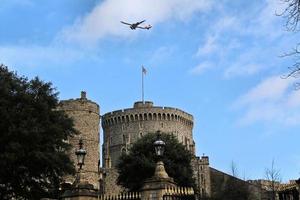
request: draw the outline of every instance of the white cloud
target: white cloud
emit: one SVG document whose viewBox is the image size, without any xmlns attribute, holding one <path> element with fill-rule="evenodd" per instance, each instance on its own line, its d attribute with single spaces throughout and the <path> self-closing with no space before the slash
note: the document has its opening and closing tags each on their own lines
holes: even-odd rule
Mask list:
<svg viewBox="0 0 300 200">
<path fill-rule="evenodd" d="M 207 35 L 204 44 L 199 47 L 197 52 L 196 55 L 198 56 L 216 53 L 219 49 L 218 54 L 223 53 L 219 50 L 223 46 L 220 42 L 220 38 L 222 38 L 222 33 L 229 30 L 231 31 L 237 27 L 238 27 L 238 21 L 232 16 L 224 16 L 226 17 L 221 17 L 212 27 L 212 28 Z M 233 40 L 228 42 L 233 44 L 233 41 L 236 42 L 236 40 Z M 232 47 L 234 46 L 230 46 L 230 48 Z"/>
<path fill-rule="evenodd" d="M 27 46 L 0 46 L 0 63 L 10 66 L 14 66 L 33 67 L 42 67 L 46 64 L 48 67 L 50 63 L 51 64 L 60 66 L 67 63 L 72 63 L 81 59 L 85 57 L 92 55 L 86 52 L 84 54 L 82 51 L 69 48 L 60 47 L 56 46 L 47 46 L 29 45 Z"/>
<path fill-rule="evenodd" d="M 198 50 L 196 55 L 199 56 L 209 54 L 213 52 L 218 49 L 218 44 L 216 44 L 216 37 L 210 36 L 206 39 L 206 40 L 203 46 L 200 46 Z"/>
<path fill-rule="evenodd" d="M 262 66 L 260 64 L 250 63 L 236 63 L 226 68 L 224 74 L 225 78 L 231 78 L 237 76 L 245 76 L 252 75 L 256 73 L 262 69 Z"/>
<path fill-rule="evenodd" d="M 203 73 L 207 70 L 213 67 L 213 64 L 209 62 L 204 62 L 202 63 L 201 63 L 195 67 L 190 70 L 189 73 L 193 74 L 194 75 L 198 75 Z"/>
<path fill-rule="evenodd" d="M 233 105 L 234 108 L 241 110 L 243 114 L 239 121 L 240 124 L 251 124 L 257 122 L 265 122 L 280 123 L 286 125 L 300 125 L 300 96 L 299 91 L 293 90 L 292 83 L 296 80 L 292 79 L 283 79 L 279 76 L 274 76 L 266 79 L 251 89 L 243 95 L 238 98 Z"/>
<path fill-rule="evenodd" d="M 155 65 L 155 63 L 163 61 L 167 59 L 171 59 L 170 58 L 174 52 L 174 47 L 170 46 L 162 46 L 160 47 L 154 51 L 150 57 L 149 62 Z"/>
<path fill-rule="evenodd" d="M 279 77 L 281 76 L 274 76 L 266 79 L 256 86 L 249 91 L 239 100 L 240 104 L 246 104 L 269 100 L 273 101 L 278 99 L 283 98 L 284 94 L 289 86 L 290 86 L 291 79 L 283 79 Z"/>
<path fill-rule="evenodd" d="M 252 8 L 247 9 L 247 16 L 242 12 L 237 12 L 233 11 L 222 2 L 213 11 L 219 14 L 215 17 L 211 18 L 212 22 L 212 26 L 208 27 L 205 34 L 206 35 L 205 42 L 201 43 L 196 54 L 198 56 L 210 56 L 211 62 L 218 66 L 223 67 L 225 78 L 231 78 L 241 76 L 251 76 L 269 68 L 276 67 L 274 61 L 279 54 L 287 48 L 286 45 L 290 42 L 288 38 L 283 38 L 284 32 L 282 18 L 275 15 L 276 11 L 279 14 L 285 5 L 281 4 L 276 0 L 264 0 L 264 1 Z"/>
<path fill-rule="evenodd" d="M 282 21 L 282 17 L 277 16 L 276 14 L 282 13 L 282 12 L 286 6 L 286 5 L 281 2 L 277 0 L 266 0 L 265 5 L 265 6 L 260 12 L 257 17 L 254 21 L 253 26 L 249 27 L 248 26 L 248 31 L 258 34 L 260 34 L 264 35 L 268 37 L 275 38 L 283 34 L 284 33 Z"/>
<path fill-rule="evenodd" d="M 218 35 L 225 31 L 230 31 L 234 30 L 240 26 L 239 24 L 239 20 L 235 19 L 237 18 L 233 16 L 223 16 L 225 17 L 221 17 L 213 27 L 213 28 L 217 34 Z"/>
<path fill-rule="evenodd" d="M 132 31 L 119 23 L 122 20 L 132 22 L 147 19 L 146 23 L 150 23 L 153 25 L 170 19 L 187 20 L 194 12 L 206 10 L 210 7 L 212 1 L 198 0 L 121 0 L 123 1 L 115 0 L 106 0 L 101 2 L 87 15 L 77 20 L 77 22 L 73 25 L 64 29 L 61 34 L 64 40 L 75 41 L 82 43 L 88 42 L 91 43 L 96 42 L 100 39 L 106 36 L 125 36 L 132 35 Z"/>
</svg>

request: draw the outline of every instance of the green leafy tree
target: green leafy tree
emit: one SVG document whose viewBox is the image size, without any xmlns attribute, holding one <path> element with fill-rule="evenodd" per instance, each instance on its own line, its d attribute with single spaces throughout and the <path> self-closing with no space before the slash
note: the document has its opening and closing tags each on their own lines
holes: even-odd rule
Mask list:
<svg viewBox="0 0 300 200">
<path fill-rule="evenodd" d="M 75 173 L 73 164 L 66 153 L 69 147 L 66 140 L 77 132 L 73 127 L 73 121 L 69 118 L 61 111 L 56 110 L 58 103 L 57 93 L 50 83 L 45 83 L 37 78 L 30 80 L 24 77 L 20 77 L 14 72 L 9 71 L 6 66 L 0 64 L 0 170 L 0 199 L 39 199 L 43 197 L 55 197 L 63 175 Z"/>
<path fill-rule="evenodd" d="M 118 184 L 132 191 L 139 190 L 143 186 L 143 182 L 154 175 L 155 167 L 157 159 L 155 153 L 153 142 L 157 139 L 157 135 L 153 133 L 149 133 L 140 139 L 130 148 L 128 153 L 123 153 L 120 158 L 117 167 L 119 174 L 118 180 Z M 163 156 L 162 160 L 164 163 L 166 171 L 170 177 L 174 178 L 175 182 L 180 186 L 193 187 L 195 182 L 192 176 L 193 172 L 190 164 L 192 157 L 191 153 L 180 143 L 178 141 L 174 136 L 167 134 L 162 134 L 161 139 L 166 143 L 164 156 Z"/>
</svg>

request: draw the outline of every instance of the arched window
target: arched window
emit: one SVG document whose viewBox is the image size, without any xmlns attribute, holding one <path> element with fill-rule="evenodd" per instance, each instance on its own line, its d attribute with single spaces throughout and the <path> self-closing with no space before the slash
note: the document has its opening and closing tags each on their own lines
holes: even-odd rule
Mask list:
<svg viewBox="0 0 300 200">
<path fill-rule="evenodd" d="M 156 120 L 157 118 L 157 116 L 155 112 L 153 115 L 153 120 Z"/>
<path fill-rule="evenodd" d="M 125 145 L 126 141 L 126 137 L 123 133 L 123 142 Z"/>
</svg>

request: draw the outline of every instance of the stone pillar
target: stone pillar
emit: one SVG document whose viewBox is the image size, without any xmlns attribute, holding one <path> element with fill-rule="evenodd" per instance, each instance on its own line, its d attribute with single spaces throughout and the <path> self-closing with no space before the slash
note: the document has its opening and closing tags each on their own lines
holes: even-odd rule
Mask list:
<svg viewBox="0 0 300 200">
<path fill-rule="evenodd" d="M 69 189 L 67 190 L 61 195 L 60 200 L 97 200 L 99 195 L 95 189 L 94 188 L 92 184 L 88 184 L 87 182 L 79 182 L 75 187 L 73 186 Z"/>
<path fill-rule="evenodd" d="M 141 191 L 141 200 L 162 200 L 164 194 L 166 190 L 166 188 L 172 188 L 176 187 L 176 185 L 173 179 L 174 178 L 170 178 L 165 170 L 164 165 L 162 161 L 158 161 L 160 162 L 157 162 L 155 172 L 153 177 L 149 179 L 147 179 L 144 183 L 144 185 Z"/>
</svg>

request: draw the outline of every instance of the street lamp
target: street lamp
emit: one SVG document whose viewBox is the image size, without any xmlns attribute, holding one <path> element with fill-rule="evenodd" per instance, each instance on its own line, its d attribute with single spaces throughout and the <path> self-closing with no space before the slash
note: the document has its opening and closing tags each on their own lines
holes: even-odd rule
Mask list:
<svg viewBox="0 0 300 200">
<path fill-rule="evenodd" d="M 80 139 L 78 145 L 79 143 L 79 149 L 76 150 L 75 153 L 76 154 L 79 167 L 79 170 L 81 170 L 83 165 L 84 165 L 84 161 L 86 153 L 87 153 L 85 149 L 83 149 L 83 143 L 82 139 Z"/>
<path fill-rule="evenodd" d="M 160 135 L 160 131 L 157 131 L 157 140 L 153 143 L 155 151 L 156 154 L 158 158 L 158 162 L 156 163 L 155 174 L 154 172 L 154 177 L 158 179 L 168 179 L 169 177 L 166 171 L 165 172 L 164 164 L 162 160 L 163 155 L 165 148 L 165 142 L 160 139 L 161 133 Z"/>
<path fill-rule="evenodd" d="M 161 140 L 160 135 L 161 137 L 160 131 L 157 131 L 157 139 L 154 143 L 154 146 L 156 154 L 160 159 L 163 155 L 165 147 L 165 142 Z"/>
</svg>

